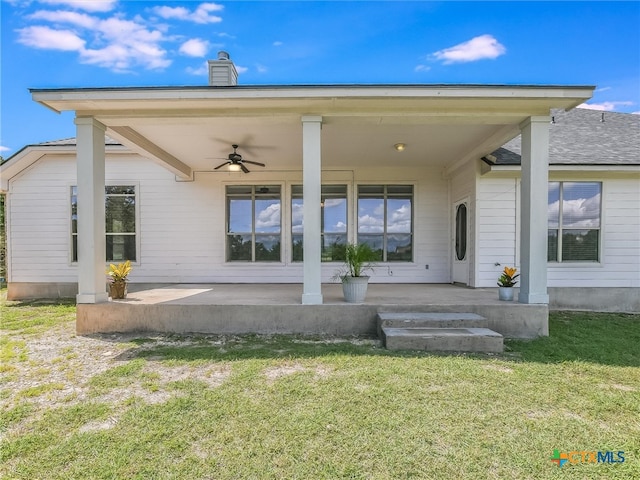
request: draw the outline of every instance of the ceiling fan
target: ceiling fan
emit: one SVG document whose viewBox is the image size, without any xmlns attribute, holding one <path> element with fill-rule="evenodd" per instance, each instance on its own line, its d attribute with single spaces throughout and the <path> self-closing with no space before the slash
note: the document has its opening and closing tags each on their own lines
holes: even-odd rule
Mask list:
<svg viewBox="0 0 640 480">
<path fill-rule="evenodd" d="M 234 151 L 228 155 L 228 160 L 214 168 L 215 171 L 229 164 L 229 171 L 237 171 L 241 170 L 245 173 L 249 173 L 251 171 L 243 164 L 247 163 L 264 167 L 267 166 L 263 163 L 247 160 L 243 159 L 242 155 L 237 153 L 237 148 L 240 147 L 236 144 L 232 145 Z"/>
</svg>

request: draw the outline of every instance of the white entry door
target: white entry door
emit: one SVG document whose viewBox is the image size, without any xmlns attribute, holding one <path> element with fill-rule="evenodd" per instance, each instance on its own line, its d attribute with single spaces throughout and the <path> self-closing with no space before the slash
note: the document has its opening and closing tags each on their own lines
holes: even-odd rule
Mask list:
<svg viewBox="0 0 640 480">
<path fill-rule="evenodd" d="M 468 199 L 461 200 L 453 205 L 453 241 L 452 278 L 452 282 L 469 285 L 469 216 Z"/>
</svg>

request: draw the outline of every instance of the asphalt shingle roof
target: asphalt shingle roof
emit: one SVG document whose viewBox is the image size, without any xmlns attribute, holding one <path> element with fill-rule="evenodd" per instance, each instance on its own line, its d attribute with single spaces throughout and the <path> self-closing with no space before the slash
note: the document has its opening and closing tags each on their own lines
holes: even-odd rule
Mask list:
<svg viewBox="0 0 640 480">
<path fill-rule="evenodd" d="M 549 153 L 549 165 L 640 165 L 640 115 L 627 113 L 609 112 L 577 108 L 570 111 L 556 110 L 552 112 L 553 120 L 550 124 Z M 520 165 L 521 137 L 518 136 L 491 154 L 497 158 L 495 165 Z"/>
</svg>

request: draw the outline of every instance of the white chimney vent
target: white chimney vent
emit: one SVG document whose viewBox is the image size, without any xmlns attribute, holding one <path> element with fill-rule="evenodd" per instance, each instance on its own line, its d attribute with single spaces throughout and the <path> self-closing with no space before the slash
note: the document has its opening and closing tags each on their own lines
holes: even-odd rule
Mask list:
<svg viewBox="0 0 640 480">
<path fill-rule="evenodd" d="M 237 80 L 238 74 L 235 66 L 231 60 L 228 53 L 224 51 L 219 51 L 217 60 L 208 60 L 209 74 L 209 86 L 233 86 L 237 85 Z"/>
</svg>

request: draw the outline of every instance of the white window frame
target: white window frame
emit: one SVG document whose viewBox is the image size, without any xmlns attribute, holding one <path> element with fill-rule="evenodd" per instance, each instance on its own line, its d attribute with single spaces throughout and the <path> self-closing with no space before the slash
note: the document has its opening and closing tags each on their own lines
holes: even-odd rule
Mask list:
<svg viewBox="0 0 640 480">
<path fill-rule="evenodd" d="M 554 229 L 548 226 L 548 230 L 557 230 L 557 255 L 555 260 L 546 259 L 549 266 L 556 266 L 569 264 L 590 266 L 602 264 L 603 238 L 603 216 L 604 182 L 599 179 L 554 179 L 550 178 L 548 183 L 558 183 L 560 191 L 559 198 L 558 227 Z M 561 257 L 563 252 L 562 235 L 564 229 L 563 224 L 564 183 L 596 183 L 600 184 L 599 221 L 599 226 L 596 228 L 566 228 L 566 230 L 598 230 L 598 247 L 597 258 L 594 260 L 565 260 Z"/>
<path fill-rule="evenodd" d="M 378 262 L 379 263 L 398 265 L 410 265 L 416 263 L 416 207 L 417 187 L 415 182 L 390 181 L 390 182 L 372 180 L 370 181 L 360 181 L 355 184 L 353 194 L 354 201 L 353 204 L 354 215 L 353 222 L 354 227 L 353 230 L 354 241 L 357 242 L 359 235 L 359 188 L 362 186 L 371 186 L 380 185 L 384 187 L 384 201 L 385 205 L 384 220 L 383 245 L 383 259 Z M 388 194 L 387 189 L 390 186 L 412 186 L 411 203 L 411 241 L 412 251 L 411 260 L 387 260 L 387 235 L 390 234 L 386 231 L 388 210 L 387 205 Z"/>
<path fill-rule="evenodd" d="M 133 186 L 135 190 L 135 232 L 136 256 L 136 260 L 131 262 L 132 265 L 141 265 L 140 212 L 140 187 L 139 182 L 122 180 L 124 181 L 113 181 L 105 182 L 105 187 L 116 187 Z M 70 266 L 78 266 L 78 261 L 73 259 L 73 237 L 77 237 L 77 233 L 73 233 L 72 208 L 71 198 L 72 198 L 73 187 L 77 187 L 77 183 L 70 183 L 67 185 L 68 199 L 67 204 L 68 206 L 69 240 L 70 241 L 68 250 L 69 260 L 68 262 Z M 115 263 L 107 259 L 105 250 L 105 264 Z M 105 243 L 106 241 L 106 236 L 110 234 L 105 232 Z M 130 233 L 125 234 L 130 236 Z M 106 200 L 106 191 L 105 198 Z"/>
<path fill-rule="evenodd" d="M 236 182 L 224 183 L 222 191 L 224 210 L 224 222 L 223 240 L 224 250 L 223 252 L 225 265 L 279 265 L 284 264 L 285 246 L 284 209 L 286 192 L 285 185 L 281 182 L 267 180 L 260 183 Z M 276 261 L 255 260 L 255 245 L 256 241 L 255 222 L 255 199 L 256 187 L 267 186 L 278 186 L 280 190 L 280 259 Z M 227 191 L 228 187 L 251 187 L 252 191 L 252 230 L 251 235 L 252 239 L 251 260 L 229 260 L 228 255 L 228 238 L 231 234 L 229 231 L 229 224 L 230 216 Z M 256 234 L 259 235 L 270 235 L 268 234 Z M 245 232 L 244 234 L 249 234 L 249 232 Z"/>
</svg>

